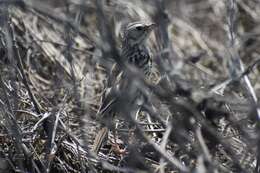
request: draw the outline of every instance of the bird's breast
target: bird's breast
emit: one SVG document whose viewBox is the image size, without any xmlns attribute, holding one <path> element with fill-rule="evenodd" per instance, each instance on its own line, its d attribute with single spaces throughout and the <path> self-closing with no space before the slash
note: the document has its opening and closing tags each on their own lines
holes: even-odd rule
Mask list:
<svg viewBox="0 0 260 173">
<path fill-rule="evenodd" d="M 132 47 L 134 48 L 130 48 L 127 50 L 123 51 L 123 55 L 128 61 L 128 63 L 133 65 L 139 69 L 144 72 L 145 75 L 149 73 L 151 64 L 151 59 L 148 50 L 144 47 Z"/>
</svg>

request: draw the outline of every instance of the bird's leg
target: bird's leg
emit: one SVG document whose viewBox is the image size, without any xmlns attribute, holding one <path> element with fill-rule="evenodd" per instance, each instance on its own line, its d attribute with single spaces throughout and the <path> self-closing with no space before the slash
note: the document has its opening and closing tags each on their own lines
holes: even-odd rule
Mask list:
<svg viewBox="0 0 260 173">
<path fill-rule="evenodd" d="M 112 142 L 111 146 L 112 144 L 112 146 L 111 150 L 116 154 L 120 156 L 120 155 L 125 154 L 126 150 L 125 149 L 121 149 L 119 144 L 117 142 L 117 131 L 116 130 L 118 126 L 118 123 L 116 123 L 115 128 L 112 129 L 114 130 L 112 130 L 114 142 Z"/>
<path fill-rule="evenodd" d="M 129 128 L 128 137 L 131 144 L 131 140 L 134 139 L 134 132 L 136 128 L 135 124 L 133 127 L 132 124 L 129 124 Z M 135 114 L 135 120 L 137 121 L 140 115 L 141 109 L 141 107 L 138 107 Z"/>
<path fill-rule="evenodd" d="M 147 112 L 146 114 L 148 123 L 151 124 L 153 123 L 149 114 Z M 152 130 L 154 130 L 154 126 L 152 125 L 148 125 L 148 128 Z M 152 134 L 155 139 L 156 139 L 157 136 L 155 132 L 152 133 Z"/>
<path fill-rule="evenodd" d="M 117 144 L 117 133 L 116 129 L 118 128 L 118 121 L 116 121 L 115 125 L 115 129 L 114 127 L 113 131 L 114 143 Z"/>
</svg>

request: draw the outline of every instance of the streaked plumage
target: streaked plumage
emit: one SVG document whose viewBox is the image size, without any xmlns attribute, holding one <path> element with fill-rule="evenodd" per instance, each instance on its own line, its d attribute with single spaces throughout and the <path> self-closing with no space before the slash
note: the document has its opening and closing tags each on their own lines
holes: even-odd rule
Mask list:
<svg viewBox="0 0 260 173">
<path fill-rule="evenodd" d="M 145 42 L 148 37 L 150 33 L 154 28 L 155 24 L 151 23 L 138 22 L 135 22 L 128 24 L 124 32 L 124 34 L 122 46 L 122 52 L 121 54 L 123 58 L 126 58 L 128 63 L 133 65 L 135 66 L 142 71 L 145 75 L 149 75 L 149 74 L 151 67 L 151 62 L 152 64 L 151 58 L 149 54 L 149 52 L 145 45 Z"/>
<path fill-rule="evenodd" d="M 155 25 L 152 23 L 138 22 L 129 23 L 125 28 L 123 32 L 122 49 L 121 54 L 121 58 L 123 58 L 125 62 L 136 67 L 142 73 L 147 77 L 150 73 L 152 63 L 151 58 L 147 49 L 145 46 L 145 42 Z M 99 150 L 108 133 L 108 127 L 117 111 L 116 104 L 119 100 L 118 99 L 118 94 L 120 94 L 120 91 L 128 89 L 128 79 L 125 78 L 124 72 L 120 72 L 117 76 L 117 80 L 113 82 L 112 81 L 113 85 L 105 90 L 102 99 L 100 108 L 98 112 L 98 116 L 102 119 L 102 124 L 103 128 L 99 131 L 95 139 L 93 147 L 93 151 L 97 154 Z"/>
</svg>

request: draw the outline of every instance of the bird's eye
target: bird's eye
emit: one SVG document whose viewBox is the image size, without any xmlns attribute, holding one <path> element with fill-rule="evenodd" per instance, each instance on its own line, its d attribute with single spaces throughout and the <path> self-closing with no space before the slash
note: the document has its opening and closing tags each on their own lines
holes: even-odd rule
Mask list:
<svg viewBox="0 0 260 173">
<path fill-rule="evenodd" d="M 137 26 L 136 29 L 137 30 L 139 31 L 143 29 L 143 27 L 141 26 Z"/>
</svg>

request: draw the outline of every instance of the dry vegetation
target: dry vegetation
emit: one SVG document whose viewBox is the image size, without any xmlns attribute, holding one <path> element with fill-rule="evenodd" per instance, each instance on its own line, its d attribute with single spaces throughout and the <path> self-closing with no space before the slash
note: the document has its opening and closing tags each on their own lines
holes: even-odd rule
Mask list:
<svg viewBox="0 0 260 173">
<path fill-rule="evenodd" d="M 258 102 L 260 85 L 259 77 L 260 47 L 260 5 L 258 0 L 109 0 L 16 0 L 0 1 L 0 172 L 40 173 L 51 172 L 71 173 L 82 172 L 125 172 L 129 173 L 146 172 L 162 173 L 175 172 L 213 173 L 222 172 L 260 173 L 260 110 Z M 120 27 L 127 23 L 139 20 L 148 20 L 156 23 L 157 27 L 148 42 L 154 64 L 154 82 L 148 82 L 135 72 L 128 69 L 132 81 L 131 86 L 139 88 L 148 99 L 138 115 L 134 106 L 129 106 L 127 99 L 132 96 L 125 90 L 119 97 L 124 98 L 120 105 L 122 116 L 113 119 L 116 133 L 110 133 L 108 141 L 97 155 L 91 151 L 93 140 L 100 126 L 100 121 L 96 116 L 102 93 L 106 87 L 111 68 L 114 63 L 120 63 Z M 121 154 L 115 153 L 113 142 L 114 137 L 126 153 Z"/>
</svg>

